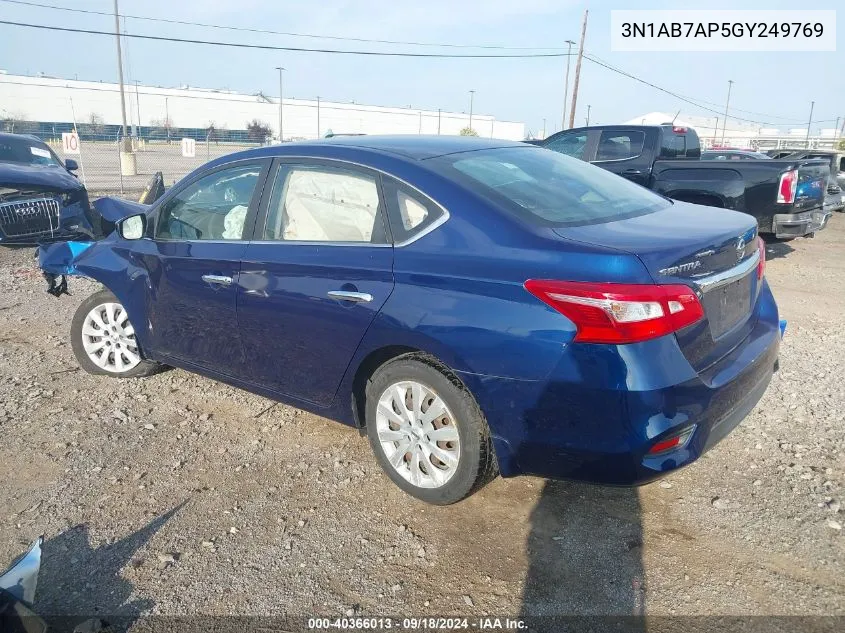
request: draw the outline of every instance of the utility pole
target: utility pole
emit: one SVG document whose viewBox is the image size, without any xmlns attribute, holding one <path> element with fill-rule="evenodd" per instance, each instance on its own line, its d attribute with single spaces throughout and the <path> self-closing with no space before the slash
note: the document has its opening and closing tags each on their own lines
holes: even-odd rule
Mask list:
<svg viewBox="0 0 845 633">
<path fill-rule="evenodd" d="M 279 72 L 279 90 L 280 94 L 279 101 L 279 142 L 282 143 L 284 138 L 283 131 L 283 73 L 286 69 L 282 67 L 275 67 Z"/>
<path fill-rule="evenodd" d="M 441 133 L 441 108 L 438 108 L 438 117 L 437 130 L 437 134 L 440 135 Z"/>
<path fill-rule="evenodd" d="M 473 106 L 475 91 L 476 90 L 472 89 L 469 91 L 470 95 L 470 99 L 469 120 L 469 126 L 468 124 L 469 129 L 472 129 Z"/>
<path fill-rule="evenodd" d="M 809 118 L 807 127 L 807 131 L 805 141 L 806 148 L 810 149 L 809 148 L 810 144 L 809 143 L 810 131 L 812 120 L 814 105 L 814 101 L 811 101 L 811 105 Z"/>
<path fill-rule="evenodd" d="M 569 128 L 574 127 L 575 115 L 580 78 L 580 72 L 582 63 L 588 16 L 589 11 L 585 9 L 582 27 L 581 37 L 579 45 L 579 51 L 576 66 L 571 107 L 569 119 Z"/>
<path fill-rule="evenodd" d="M 716 141 L 716 137 L 718 132 L 718 128 L 719 118 L 717 115 L 715 118 L 715 124 L 713 138 L 712 145 L 715 145 Z"/>
<path fill-rule="evenodd" d="M 122 55 L 120 33 L 120 28 L 118 4 L 118 0 L 114 0 L 115 35 L 116 37 L 117 53 L 118 69 L 120 89 L 121 105 L 122 125 L 121 129 L 122 133 L 123 151 L 127 152 L 131 152 L 131 146 L 127 134 L 127 126 L 125 98 L 124 82 L 122 64 Z"/>
<path fill-rule="evenodd" d="M 320 127 L 321 129 L 320 121 L 320 96 L 317 96 L 316 101 L 317 99 L 317 138 L 320 138 Z"/>
<path fill-rule="evenodd" d="M 721 145 L 724 146 L 726 125 L 727 120 L 728 116 L 728 111 L 731 91 L 733 80 L 729 80 L 728 83 L 729 84 L 728 89 L 724 119 L 723 124 L 721 141 Z"/>
<path fill-rule="evenodd" d="M 169 97 L 165 96 L 165 107 L 166 113 L 165 120 L 165 124 L 167 140 L 168 146 L 170 143 L 170 134 L 171 124 L 169 114 L 169 105 L 168 101 Z"/>
<path fill-rule="evenodd" d="M 568 89 L 570 69 L 571 55 L 572 46 L 576 43 L 571 40 L 567 40 L 564 42 L 568 44 L 567 60 L 565 80 L 565 88 L 563 104 L 563 113 L 561 123 L 561 129 L 566 130 L 566 119 L 568 95 Z"/>
<path fill-rule="evenodd" d="M 590 119 L 591 105 L 587 105 L 586 125 L 587 126 L 589 126 L 590 122 Z"/>
<path fill-rule="evenodd" d="M 546 118 L 543 118 L 543 127 L 542 138 L 546 139 Z"/>
</svg>

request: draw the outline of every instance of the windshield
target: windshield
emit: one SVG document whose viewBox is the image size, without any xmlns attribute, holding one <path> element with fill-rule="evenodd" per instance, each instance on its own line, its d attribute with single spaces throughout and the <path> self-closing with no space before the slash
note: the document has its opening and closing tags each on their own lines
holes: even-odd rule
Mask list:
<svg viewBox="0 0 845 633">
<path fill-rule="evenodd" d="M 535 224 L 551 226 L 566 226 L 599 223 L 642 215 L 669 207 L 672 203 L 642 187 L 600 168 L 550 150 L 526 146 L 457 153 L 433 159 L 445 175 Z"/>
<path fill-rule="evenodd" d="M 39 141 L 33 139 L 5 137 L 0 139 L 0 162 L 6 162 L 30 165 L 61 165 L 58 161 L 47 145 Z"/>
</svg>

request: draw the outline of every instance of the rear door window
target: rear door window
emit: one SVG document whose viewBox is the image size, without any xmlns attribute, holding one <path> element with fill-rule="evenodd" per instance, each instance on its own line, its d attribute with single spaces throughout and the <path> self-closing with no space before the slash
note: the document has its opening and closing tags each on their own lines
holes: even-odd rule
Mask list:
<svg viewBox="0 0 845 633">
<path fill-rule="evenodd" d="M 542 147 L 585 161 L 585 152 L 589 133 L 585 132 L 575 132 L 564 134 L 552 140 Z"/>
<path fill-rule="evenodd" d="M 375 176 L 357 170 L 317 164 L 281 164 L 275 180 L 264 229 L 263 239 L 297 242 L 360 243 L 385 243 L 387 239 L 382 217 L 378 183 Z"/>
<path fill-rule="evenodd" d="M 644 132 L 640 131 L 606 131 L 601 132 L 595 161 L 623 160 L 636 157 L 642 154 L 645 138 Z"/>
</svg>

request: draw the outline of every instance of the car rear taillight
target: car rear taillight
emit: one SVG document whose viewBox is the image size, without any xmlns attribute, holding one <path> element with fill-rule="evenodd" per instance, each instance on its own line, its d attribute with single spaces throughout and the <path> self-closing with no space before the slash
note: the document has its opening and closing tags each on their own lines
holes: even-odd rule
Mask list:
<svg viewBox="0 0 845 633">
<path fill-rule="evenodd" d="M 527 280 L 524 285 L 529 292 L 571 320 L 577 327 L 575 342 L 623 344 L 638 342 L 666 335 L 698 322 L 705 314 L 696 294 L 690 287 L 683 285 L 653 285 L 602 283 L 544 280 Z"/>
<path fill-rule="evenodd" d="M 649 456 L 669 452 L 682 447 L 685 446 L 695 429 L 694 424 L 680 433 L 668 438 L 662 440 L 652 445 L 648 451 Z"/>
<path fill-rule="evenodd" d="M 758 281 L 762 279 L 764 275 L 766 259 L 765 243 L 762 238 L 758 237 L 758 246 L 759 260 L 757 268 L 757 277 Z"/>
<path fill-rule="evenodd" d="M 783 173 L 780 177 L 776 202 L 780 204 L 790 204 L 794 202 L 798 183 L 798 169 L 794 169 Z"/>
</svg>

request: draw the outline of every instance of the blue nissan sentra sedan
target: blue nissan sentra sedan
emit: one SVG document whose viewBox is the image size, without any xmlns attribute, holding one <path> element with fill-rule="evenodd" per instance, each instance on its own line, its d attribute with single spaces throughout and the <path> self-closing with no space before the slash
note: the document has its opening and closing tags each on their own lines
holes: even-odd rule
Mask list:
<svg viewBox="0 0 845 633">
<path fill-rule="evenodd" d="M 780 336 L 778 310 L 764 275 L 764 248 L 752 216 L 668 200 L 607 171 L 557 153 L 521 143 L 453 137 L 357 136 L 260 148 L 216 159 L 186 177 L 150 207 L 106 198 L 96 206 L 116 230 L 98 242 L 70 242 L 42 247 L 39 260 L 48 277 L 75 273 L 100 281 L 106 288 L 83 301 L 71 324 L 71 345 L 83 370 L 116 377 L 144 376 L 163 364 L 184 368 L 359 428 L 366 433 L 382 470 L 404 491 L 430 503 L 448 504 L 462 499 L 496 475 L 530 474 L 620 485 L 642 484 L 692 462 L 732 430 L 762 397 L 777 364 Z"/>
</svg>

